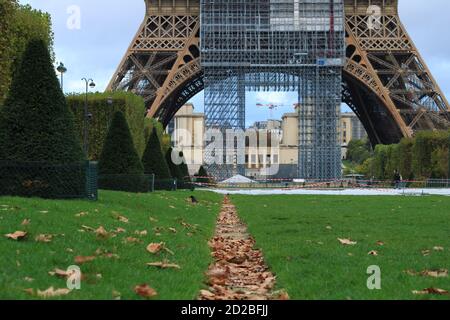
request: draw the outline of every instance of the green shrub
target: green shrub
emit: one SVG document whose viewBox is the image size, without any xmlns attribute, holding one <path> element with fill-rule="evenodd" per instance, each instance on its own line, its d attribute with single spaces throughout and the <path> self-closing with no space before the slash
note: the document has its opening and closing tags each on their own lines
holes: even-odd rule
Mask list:
<svg viewBox="0 0 450 320">
<path fill-rule="evenodd" d="M 172 156 L 173 148 L 169 148 L 166 153 L 165 156 L 166 162 L 168 166 L 170 171 L 171 177 L 176 179 L 181 182 L 182 182 L 184 177 L 179 165 L 175 164 L 172 160 Z"/>
<path fill-rule="evenodd" d="M 145 147 L 144 126 L 145 105 L 142 98 L 132 93 L 124 92 L 117 92 L 95 93 L 88 94 L 88 109 L 92 116 L 89 125 L 89 159 L 94 160 L 98 160 L 102 151 L 108 130 L 109 125 L 115 113 L 119 110 L 124 114 L 129 125 L 130 131 L 137 151 L 140 156 L 142 155 Z M 70 94 L 67 98 L 68 103 L 75 115 L 76 125 L 77 131 L 81 140 L 83 139 L 83 131 L 85 94 Z"/>
<path fill-rule="evenodd" d="M 102 189 L 123 191 L 136 192 L 145 192 L 149 190 L 149 180 L 144 174 L 143 167 L 138 154 L 135 148 L 133 141 L 125 116 L 121 111 L 117 111 L 114 115 L 110 125 L 100 158 L 99 165 L 99 187 Z"/>
<path fill-rule="evenodd" d="M 425 132 L 420 132 L 416 135 L 413 147 L 413 158 L 412 165 L 416 178 L 424 179 L 433 178 L 443 178 L 447 176 L 448 167 L 445 171 L 443 168 L 444 167 L 443 163 L 448 161 L 448 151 L 446 155 L 445 149 L 448 150 L 448 141 L 449 133 L 444 131 L 423 131 Z"/>
<path fill-rule="evenodd" d="M 200 166 L 198 173 L 195 176 L 195 182 L 203 184 L 209 184 L 211 181 L 207 172 L 204 166 Z"/>
<path fill-rule="evenodd" d="M 68 181 L 72 183 L 76 190 L 82 191 L 85 183 L 84 173 L 77 168 L 84 158 L 78 137 L 75 130 L 73 115 L 68 107 L 53 68 L 49 51 L 45 42 L 41 40 L 33 40 L 28 45 L 18 70 L 14 75 L 10 91 L 3 107 L 0 111 L 0 157 L 7 165 L 2 167 L 1 179 L 11 179 L 7 182 L 1 181 L 0 186 L 8 189 L 10 194 L 29 196 L 53 197 L 58 193 L 58 197 L 73 196 L 73 191 L 66 189 L 61 185 L 61 181 Z M 66 167 L 75 164 L 74 170 L 58 169 L 58 166 Z M 17 168 L 8 172 L 4 171 L 13 167 Z M 30 165 L 30 163 L 39 163 L 39 165 Z"/>
<path fill-rule="evenodd" d="M 148 142 L 142 158 L 142 162 L 144 166 L 144 172 L 149 175 L 154 174 L 156 179 L 157 180 L 172 179 L 170 171 L 161 147 L 160 141 L 158 136 L 156 128 L 154 128 Z"/>
</svg>

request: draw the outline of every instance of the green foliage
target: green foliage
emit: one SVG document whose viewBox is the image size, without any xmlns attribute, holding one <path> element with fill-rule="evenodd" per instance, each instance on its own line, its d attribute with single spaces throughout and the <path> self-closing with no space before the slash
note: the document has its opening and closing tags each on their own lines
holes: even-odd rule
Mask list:
<svg viewBox="0 0 450 320">
<path fill-rule="evenodd" d="M 0 131 L 1 135 L 0 159 L 20 161 L 43 161 L 56 164 L 77 162 L 84 159 L 79 140 L 75 130 L 73 115 L 66 103 L 65 98 L 60 88 L 58 80 L 54 71 L 47 45 L 41 40 L 33 40 L 29 44 L 22 60 L 21 65 L 14 77 L 9 95 L 0 113 Z"/>
<path fill-rule="evenodd" d="M 414 176 L 412 168 L 412 149 L 414 144 L 414 140 L 410 138 L 403 138 L 398 145 L 397 151 L 398 153 L 398 169 L 400 173 L 404 179 L 413 180 Z"/>
<path fill-rule="evenodd" d="M 176 178 L 177 180 L 182 182 L 183 180 L 183 174 L 181 170 L 179 165 L 175 164 L 172 160 L 172 156 L 173 148 L 169 148 L 165 155 L 166 162 L 169 168 L 172 178 Z"/>
<path fill-rule="evenodd" d="M 94 93 L 88 94 L 88 109 L 92 116 L 89 125 L 89 159 L 94 160 L 99 159 L 108 130 L 109 125 L 114 115 L 117 111 L 121 111 L 125 116 L 129 125 L 130 131 L 137 151 L 140 156 L 142 155 L 145 147 L 144 128 L 144 122 L 145 106 L 142 98 L 132 93 L 122 92 L 107 92 L 105 93 Z M 80 138 L 82 141 L 83 133 L 85 94 L 72 94 L 67 96 L 67 100 L 70 107 L 75 114 L 76 126 Z"/>
<path fill-rule="evenodd" d="M 17 72 L 27 45 L 32 40 L 43 40 L 50 51 L 50 55 L 53 62 L 53 34 L 51 30 L 51 19 L 49 14 L 34 9 L 27 5 L 18 5 L 16 0 L 0 0 L 0 28 L 1 32 L 0 41 L 0 106 L 5 99 L 11 84 L 11 80 L 15 72 Z"/>
<path fill-rule="evenodd" d="M 161 147 L 164 154 L 168 151 L 169 148 L 171 148 L 171 140 L 170 135 L 169 135 L 165 133 L 163 125 L 157 120 L 153 118 L 145 118 L 144 123 L 144 132 L 145 140 L 147 143 L 152 133 L 154 128 L 156 129 L 158 137 L 160 141 Z"/>
<path fill-rule="evenodd" d="M 142 158 L 142 162 L 144 166 L 144 170 L 146 174 L 155 174 L 156 179 L 160 180 L 165 179 L 170 179 L 171 177 L 170 171 L 161 147 L 160 141 L 157 132 L 156 128 L 154 128 L 148 140 L 148 142 Z"/>
<path fill-rule="evenodd" d="M 448 167 L 444 170 L 444 162 L 448 162 L 448 145 L 449 133 L 441 131 L 427 131 L 425 132 L 419 132 L 415 138 L 415 141 L 412 150 L 413 155 L 412 166 L 416 178 L 424 179 L 433 178 L 442 178 L 448 176 Z"/>
<path fill-rule="evenodd" d="M 384 180 L 391 180 L 395 171 L 398 171 L 404 179 L 411 180 L 426 180 L 431 178 L 438 179 L 447 179 L 449 175 L 450 132 L 442 131 L 423 131 L 417 133 L 416 137 L 402 139 L 400 143 L 395 145 L 379 145 L 376 147 L 374 157 L 365 162 L 359 169 L 369 177 L 369 170 L 377 179 Z"/>
<path fill-rule="evenodd" d="M 117 111 L 114 116 L 108 131 L 99 162 L 99 186 L 101 189 L 136 192 L 143 191 L 148 191 L 149 183 L 144 175 L 143 165 L 135 148 L 131 134 L 125 116 L 121 111 Z"/>
<path fill-rule="evenodd" d="M 347 160 L 357 164 L 361 164 L 371 156 L 371 147 L 370 143 L 368 139 L 364 139 L 362 140 L 351 140 L 349 144 L 348 143 Z"/>
</svg>

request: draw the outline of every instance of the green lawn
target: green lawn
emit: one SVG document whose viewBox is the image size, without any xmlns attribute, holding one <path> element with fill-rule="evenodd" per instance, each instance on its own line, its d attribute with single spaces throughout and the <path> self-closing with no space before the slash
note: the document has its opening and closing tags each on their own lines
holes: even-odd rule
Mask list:
<svg viewBox="0 0 450 320">
<path fill-rule="evenodd" d="M 144 194 L 134 194 L 111 192 L 101 192 L 99 202 L 75 201 L 54 201 L 5 197 L 0 198 L 0 299 L 27 299 L 34 298 L 22 290 L 29 288 L 44 290 L 52 286 L 56 288 L 66 288 L 66 280 L 49 275 L 48 272 L 58 268 L 64 270 L 73 264 L 76 256 L 97 256 L 96 260 L 80 265 L 84 277 L 81 290 L 75 290 L 62 299 L 111 299 L 120 293 L 121 299 L 140 299 L 133 290 L 136 285 L 147 283 L 159 293 L 155 299 L 194 299 L 202 287 L 205 271 L 211 261 L 210 252 L 207 242 L 212 236 L 222 197 L 213 193 L 201 192 L 179 192 Z M 92 231 L 81 232 L 84 226 L 96 229 L 102 226 L 110 233 L 120 227 L 127 231 L 105 239 L 100 238 Z M 174 255 L 167 252 L 154 256 L 146 251 L 147 244 L 155 242 L 164 242 Z M 159 261 L 166 259 L 181 266 L 181 270 L 170 269 L 162 270 L 146 266 L 146 263 Z M 18 230 L 29 232 L 23 241 L 8 240 L 4 235 Z M 36 242 L 35 238 L 40 234 L 56 234 L 51 242 L 47 243 Z M 186 200 L 193 193 L 200 202 L 198 205 L 193 205 Z M 110 258 L 100 255 L 100 251 L 114 254 Z M 126 242 L 127 237 L 137 238 L 140 242 Z M 31 219 L 30 225 L 21 226 L 24 219 Z M 147 235 L 138 235 L 134 233 L 147 230 Z M 120 216 L 129 219 L 127 223 L 119 220 Z M 87 212 L 87 215 L 77 216 L 80 212 Z"/>
<path fill-rule="evenodd" d="M 431 287 L 450 290 L 450 278 L 436 278 L 408 275 L 403 271 L 410 270 L 417 271 L 450 268 L 450 198 L 442 197 L 366 197 L 300 196 L 231 196 L 240 215 L 248 225 L 251 233 L 255 236 L 257 243 L 262 249 L 269 265 L 278 277 L 278 286 L 287 290 L 292 299 L 446 299 L 450 296 L 420 296 L 412 294 L 412 290 L 421 290 Z M 379 265 L 382 273 L 382 290 L 371 291 L 367 289 L 367 268 L 372 265 Z M 350 239 L 358 243 L 353 246 L 343 246 L 336 238 Z M 378 251 L 378 256 L 367 255 L 372 250 Z M 445 251 L 434 251 L 433 247 L 443 247 Z M 423 250 L 430 250 L 429 255 L 423 255 Z M 380 240 L 385 246 L 376 245 Z"/>
</svg>

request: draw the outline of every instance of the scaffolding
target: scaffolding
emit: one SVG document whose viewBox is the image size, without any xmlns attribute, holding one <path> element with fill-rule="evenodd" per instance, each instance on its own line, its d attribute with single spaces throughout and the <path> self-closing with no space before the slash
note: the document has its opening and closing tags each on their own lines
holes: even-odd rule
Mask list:
<svg viewBox="0 0 450 320">
<path fill-rule="evenodd" d="M 338 136 L 341 96 L 341 82 L 345 53 L 345 42 L 343 0 L 201 0 L 201 62 L 204 69 L 206 130 L 214 129 L 225 134 L 226 130 L 245 131 L 245 91 L 291 91 L 298 92 L 299 136 L 299 154 L 298 177 L 309 179 L 333 179 L 341 176 L 341 154 Z M 209 149 L 207 144 L 205 151 L 205 161 L 211 174 L 218 179 L 223 179 L 238 173 L 243 175 L 244 165 L 236 162 L 239 144 L 233 136 L 233 144 L 227 138 L 223 140 L 223 149 L 218 151 L 222 160 L 218 162 L 217 150 Z"/>
</svg>

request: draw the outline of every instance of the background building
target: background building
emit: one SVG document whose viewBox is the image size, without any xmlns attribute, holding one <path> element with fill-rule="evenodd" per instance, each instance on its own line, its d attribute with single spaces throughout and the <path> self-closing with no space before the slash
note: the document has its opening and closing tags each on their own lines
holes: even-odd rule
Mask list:
<svg viewBox="0 0 450 320">
<path fill-rule="evenodd" d="M 276 167 L 278 173 L 269 178 L 297 178 L 298 158 L 299 150 L 298 143 L 299 135 L 298 104 L 292 113 L 285 113 L 280 120 L 272 120 L 256 122 L 246 130 L 247 137 L 253 137 L 258 143 L 250 145 L 250 139 L 246 138 L 245 171 L 246 176 L 257 178 L 266 178 L 262 170 Z M 205 117 L 203 113 L 196 113 L 193 104 L 185 104 L 178 112 L 168 127 L 167 131 L 172 137 L 172 145 L 183 152 L 188 163 L 188 167 L 191 174 L 195 174 L 204 160 L 204 151 L 203 138 L 205 130 Z M 364 139 L 367 135 L 364 128 L 355 114 L 351 112 L 342 113 L 339 131 L 339 137 L 342 148 L 342 159 L 346 157 L 348 143 L 354 139 Z"/>
</svg>

